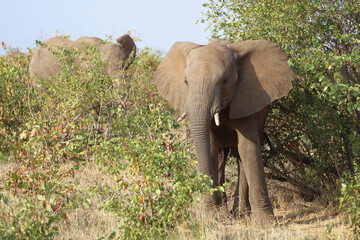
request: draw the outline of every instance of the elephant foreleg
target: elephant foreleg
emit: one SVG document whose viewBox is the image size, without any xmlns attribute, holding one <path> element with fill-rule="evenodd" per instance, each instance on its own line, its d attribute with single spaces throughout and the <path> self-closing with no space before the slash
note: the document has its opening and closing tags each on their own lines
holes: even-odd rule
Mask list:
<svg viewBox="0 0 360 240">
<path fill-rule="evenodd" d="M 213 178 L 212 176 L 213 183 L 213 187 L 215 187 L 215 188 L 219 186 L 219 164 L 218 160 L 219 150 L 217 146 L 215 145 L 213 141 L 211 141 L 211 146 L 210 150 L 211 158 L 211 163 L 213 171 Z M 215 192 L 212 196 L 212 199 L 215 206 L 218 206 L 222 204 L 222 197 L 220 193 L 219 192 Z"/>
<path fill-rule="evenodd" d="M 238 150 L 242 165 L 241 169 L 243 169 L 245 174 L 239 174 L 241 175 L 245 175 L 248 185 L 249 191 L 248 190 L 250 204 L 252 213 L 252 220 L 264 223 L 270 219 L 273 219 L 273 213 L 271 204 L 268 195 L 267 186 L 266 188 L 264 169 L 260 149 L 260 144 L 258 122 L 255 115 L 243 119 L 236 127 L 238 138 Z"/>
</svg>

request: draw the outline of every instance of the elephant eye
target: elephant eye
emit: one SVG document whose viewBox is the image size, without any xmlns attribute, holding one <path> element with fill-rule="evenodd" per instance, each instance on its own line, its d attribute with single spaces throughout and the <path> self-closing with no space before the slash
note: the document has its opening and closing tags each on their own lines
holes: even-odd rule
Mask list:
<svg viewBox="0 0 360 240">
<path fill-rule="evenodd" d="M 184 80 L 186 81 L 184 81 L 187 86 L 188 84 L 188 83 L 186 79 Z"/>
<path fill-rule="evenodd" d="M 228 80 L 227 76 L 226 78 L 225 76 L 223 79 L 223 84 L 227 84 Z"/>
</svg>

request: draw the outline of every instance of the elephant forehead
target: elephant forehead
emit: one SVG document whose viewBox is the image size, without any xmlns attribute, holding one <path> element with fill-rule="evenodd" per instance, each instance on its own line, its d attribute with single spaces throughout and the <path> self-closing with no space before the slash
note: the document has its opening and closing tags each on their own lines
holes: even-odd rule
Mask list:
<svg viewBox="0 0 360 240">
<path fill-rule="evenodd" d="M 233 55 L 231 49 L 228 48 L 223 46 L 211 45 L 207 45 L 197 48 L 196 48 L 189 53 L 187 60 L 191 62 L 195 61 L 208 62 L 220 64 L 226 64 L 233 60 Z"/>
<path fill-rule="evenodd" d="M 203 46 L 195 49 L 191 51 L 187 57 L 186 62 L 186 67 L 187 73 L 192 73 L 197 72 L 195 73 L 210 74 L 221 75 L 228 69 L 234 65 L 234 58 L 231 52 L 228 48 L 220 46 L 210 45 L 206 45 L 208 46 Z"/>
</svg>

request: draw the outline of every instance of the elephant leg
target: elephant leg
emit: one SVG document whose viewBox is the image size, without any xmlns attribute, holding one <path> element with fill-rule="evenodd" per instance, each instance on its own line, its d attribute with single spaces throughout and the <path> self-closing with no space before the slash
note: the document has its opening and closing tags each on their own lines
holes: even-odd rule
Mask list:
<svg viewBox="0 0 360 240">
<path fill-rule="evenodd" d="M 218 159 L 219 165 L 219 185 L 223 185 L 225 182 L 225 168 L 227 160 L 228 155 L 230 150 L 229 148 L 221 148 L 219 151 Z"/>
<path fill-rule="evenodd" d="M 265 177 L 263 163 L 261 155 L 260 146 L 258 120 L 257 115 L 255 114 L 238 121 L 235 127 L 238 135 L 238 150 L 248 185 L 249 193 L 249 200 L 252 213 L 252 220 L 262 224 L 274 219 L 272 207 L 268 195 L 267 187 L 265 181 Z"/>
<path fill-rule="evenodd" d="M 251 208 L 249 200 L 249 189 L 244 170 L 240 157 L 238 157 L 237 160 L 237 167 L 238 175 L 237 186 L 234 195 L 234 203 L 232 211 L 233 214 L 243 216 L 247 215 L 247 213 L 251 212 Z"/>
<path fill-rule="evenodd" d="M 219 167 L 218 177 L 219 179 L 219 185 L 222 186 L 225 182 L 225 168 L 227 160 L 228 155 L 230 150 L 229 148 L 223 148 L 219 149 L 218 159 Z M 227 199 L 226 192 L 225 192 L 223 193 L 222 194 L 222 198 L 223 202 L 222 202 L 225 206 L 227 203 Z"/>
<path fill-rule="evenodd" d="M 245 215 L 251 211 L 251 208 L 249 200 L 249 188 L 245 173 L 243 165 L 240 158 L 238 160 L 239 175 L 240 180 L 239 187 L 240 188 L 239 193 L 239 198 L 238 196 L 239 202 L 239 209 L 240 215 Z"/>
<path fill-rule="evenodd" d="M 222 171 L 222 167 L 226 167 L 222 165 L 222 161 L 219 165 L 219 158 L 220 152 L 215 137 L 215 136 L 211 131 L 210 138 L 210 154 L 213 172 L 213 187 L 217 187 L 222 184 L 221 181 L 223 181 L 224 177 Z M 219 206 L 221 205 L 225 202 L 224 200 L 224 196 L 217 191 L 212 195 L 212 199 L 215 206 Z"/>
<path fill-rule="evenodd" d="M 231 150 L 232 156 L 236 158 L 237 168 L 238 177 L 237 178 L 237 184 L 236 189 L 234 195 L 234 203 L 232 211 L 231 211 L 233 215 L 238 215 L 242 216 L 251 211 L 251 209 L 249 199 L 249 189 L 244 170 L 237 148 L 231 148 Z"/>
<path fill-rule="evenodd" d="M 234 194 L 234 201 L 233 208 L 231 212 L 234 216 L 235 215 L 239 214 L 239 207 L 240 197 L 239 192 L 241 179 L 240 181 L 240 164 L 238 156 L 237 158 L 236 156 L 237 160 L 236 159 L 237 167 L 237 183 L 236 188 Z"/>
</svg>

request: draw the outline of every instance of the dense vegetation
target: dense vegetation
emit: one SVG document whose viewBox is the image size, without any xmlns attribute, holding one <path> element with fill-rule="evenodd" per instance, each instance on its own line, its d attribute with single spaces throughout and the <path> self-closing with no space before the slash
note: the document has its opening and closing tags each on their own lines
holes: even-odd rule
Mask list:
<svg viewBox="0 0 360 240">
<path fill-rule="evenodd" d="M 102 198 L 102 208 L 120 218 L 119 230 L 102 238 L 127 238 L 132 239 L 167 238 L 181 222 L 188 219 L 190 211 L 200 196 L 211 192 L 209 180 L 195 174 L 196 163 L 186 136 L 182 137 L 173 111 L 156 92 L 152 79 L 160 58 L 148 49 L 143 49 L 127 70 L 121 71 L 118 78 L 113 79 L 104 74 L 104 63 L 91 47 L 84 51 L 94 56 L 85 60 L 92 63 L 79 66 L 73 65 L 74 59 L 81 54 L 74 50 L 62 50 L 56 55 L 62 64 L 63 71 L 52 81 L 44 80 L 33 83 L 28 74 L 28 64 L 32 54 L 15 51 L 9 56 L 0 57 L 0 174 L 0 239 L 52 239 L 59 234 L 59 224 L 71 225 L 69 214 L 78 208 L 89 208 L 95 195 Z M 325 204 L 339 201 L 339 207 L 348 214 L 355 238 L 359 236 L 360 219 L 360 168 L 360 85 L 359 47 L 360 7 L 357 1 L 295 1 L 211 0 L 206 3 L 202 21 L 208 23 L 213 37 L 238 41 L 249 39 L 268 39 L 281 45 L 298 77 L 290 94 L 285 98 L 273 104 L 266 126 L 266 141 L 263 149 L 267 178 L 282 181 L 286 181 L 294 185 L 306 199 L 310 200 L 320 196 Z M 81 190 L 74 175 L 84 166 L 93 162 L 111 181 L 98 182 Z"/>
<path fill-rule="evenodd" d="M 360 183 L 354 180 L 359 178 L 360 149 L 360 6 L 357 0 L 336 1 L 322 0 L 300 1 L 287 0 L 281 1 L 225 0 L 219 1 L 211 0 L 203 6 L 207 9 L 203 14 L 202 22 L 207 22 L 213 38 L 227 39 L 233 41 L 240 41 L 250 39 L 265 39 L 278 43 L 288 55 L 290 63 L 298 77 L 289 96 L 275 104 L 270 112 L 266 128 L 267 140 L 264 150 L 268 177 L 289 182 L 302 189 L 304 196 L 311 198 L 327 193 L 328 201 L 333 201 L 339 195 L 342 181 L 344 195 L 340 203 L 347 208 L 356 231 L 359 233 L 359 191 Z"/>
<path fill-rule="evenodd" d="M 82 54 L 74 49 L 70 50 L 62 49 L 56 56 L 62 64 L 63 71 L 53 80 L 43 80 L 32 82 L 28 74 L 28 65 L 32 52 L 26 54 L 14 51 L 12 55 L 0 58 L 0 155 L 2 162 L 11 166 L 0 186 L 0 237 L 7 239 L 51 239 L 59 233 L 58 224 L 68 221 L 69 213 L 79 207 L 89 207 L 92 195 L 102 196 L 104 209 L 113 213 L 121 218 L 123 222 L 120 226 L 121 238 L 147 239 L 152 236 L 163 237 L 173 230 L 175 226 L 188 216 L 191 207 L 200 194 L 210 191 L 209 179 L 196 175 L 195 161 L 189 158 L 189 144 L 180 142 L 172 132 L 180 126 L 175 121 L 171 110 L 156 93 L 152 79 L 152 75 L 159 61 L 159 57 L 144 49 L 128 69 L 121 72 L 118 79 L 109 78 L 103 71 L 103 63 L 95 50 L 90 47 L 84 51 L 94 56 L 86 59 L 92 64 L 73 65 L 74 59 Z M 97 161 L 99 170 L 103 169 L 114 179 L 113 183 L 99 183 L 86 189 L 74 188 L 74 175 L 79 168 L 91 161 Z"/>
</svg>

